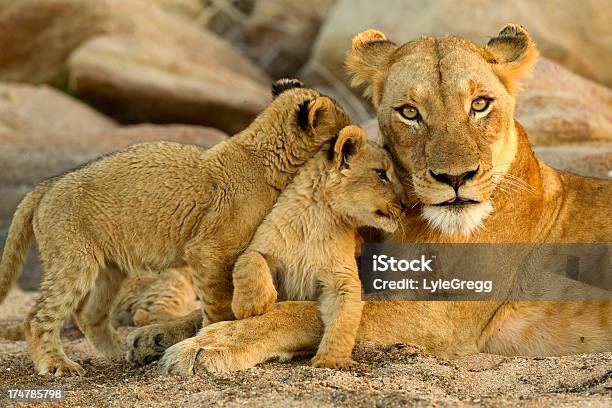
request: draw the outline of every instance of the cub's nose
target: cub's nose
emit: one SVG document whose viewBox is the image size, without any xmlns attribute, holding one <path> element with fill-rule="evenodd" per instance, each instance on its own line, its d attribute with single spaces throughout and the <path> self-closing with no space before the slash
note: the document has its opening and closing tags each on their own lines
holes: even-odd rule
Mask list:
<svg viewBox="0 0 612 408">
<path fill-rule="evenodd" d="M 436 173 L 431 170 L 429 171 L 431 176 L 437 181 L 446 184 L 450 186 L 457 192 L 460 186 L 476 175 L 479 169 L 479 165 L 476 169 L 465 172 L 458 175 L 454 175 L 445 173 Z"/>
</svg>

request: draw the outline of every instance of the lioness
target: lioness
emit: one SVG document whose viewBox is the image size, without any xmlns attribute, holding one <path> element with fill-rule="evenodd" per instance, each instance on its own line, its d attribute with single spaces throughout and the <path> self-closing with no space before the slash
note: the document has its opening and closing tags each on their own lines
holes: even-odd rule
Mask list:
<svg viewBox="0 0 612 408">
<path fill-rule="evenodd" d="M 349 126 L 341 131 L 335 143 L 326 146 L 305 165 L 284 192 L 280 195 L 276 204 L 257 230 L 249 246 L 238 259 L 233 270 L 234 291 L 231 308 L 238 319 L 264 314 L 276 300 L 278 289 L 281 300 L 313 300 L 318 298 L 325 331 L 316 355 L 312 361 L 314 367 L 341 368 L 349 366 L 362 309 L 361 287 L 355 252 L 361 241 L 357 228 L 370 227 L 393 233 L 397 227 L 401 211 L 402 188 L 394 173 L 391 161 L 385 151 L 367 138 L 363 130 L 355 126 Z"/>
<path fill-rule="evenodd" d="M 537 52 L 527 32 L 520 26 L 512 24 L 506 26 L 482 48 L 465 39 L 453 37 L 425 37 L 397 46 L 378 31 L 368 30 L 355 37 L 346 61 L 355 85 L 364 84 L 377 110 L 381 138 L 394 159 L 397 171 L 414 206 L 413 213 L 392 240 L 408 242 L 522 242 L 610 242 L 612 237 L 612 182 L 556 171 L 535 158 L 524 130 L 514 120 L 515 80 L 527 74 L 535 63 Z M 448 357 L 484 352 L 512 355 L 547 356 L 612 350 L 612 308 L 610 302 L 366 302 L 356 340 L 383 343 L 403 342 L 423 345 L 432 354 Z M 245 368 L 274 357 L 315 350 L 321 339 L 323 327 L 314 302 L 279 302 L 266 314 L 249 319 L 218 323 L 200 330 L 200 351 L 197 359 L 178 363 L 184 374 L 202 370 L 219 371 Z M 156 354 L 177 338 L 194 335 L 193 316 L 172 323 L 141 328 L 131 333 L 130 356 L 139 363 Z"/>
<path fill-rule="evenodd" d="M 299 81 L 283 80 L 274 85 L 272 102 L 247 129 L 207 151 L 198 146 L 164 142 L 140 144 L 90 163 L 70 173 L 43 182 L 23 199 L 13 217 L 0 266 L 0 301 L 4 299 L 22 264 L 33 234 L 38 243 L 44 268 L 44 278 L 39 299 L 26 320 L 25 333 L 38 374 L 70 375 L 83 373 L 83 369 L 63 353 L 59 333 L 66 316 L 72 312 L 81 330 L 97 349 L 109 357 L 123 352 L 109 318 L 109 309 L 125 275 L 140 269 L 158 270 L 187 264 L 191 269 L 197 293 L 203 301 L 203 310 L 208 323 L 233 318 L 231 307 L 231 266 L 249 242 L 255 230 L 300 166 L 318 151 L 322 145 L 350 123 L 342 108 L 331 99 L 303 86 Z"/>
</svg>

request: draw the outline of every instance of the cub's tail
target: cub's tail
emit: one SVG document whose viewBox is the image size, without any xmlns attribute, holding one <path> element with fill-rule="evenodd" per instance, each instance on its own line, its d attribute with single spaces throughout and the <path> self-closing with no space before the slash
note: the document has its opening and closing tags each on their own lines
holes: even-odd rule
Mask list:
<svg viewBox="0 0 612 408">
<path fill-rule="evenodd" d="M 34 211 L 38 206 L 42 198 L 52 184 L 52 180 L 47 180 L 36 187 L 29 193 L 24 198 L 18 206 L 13 216 L 5 243 L 2 258 L 0 261 L 0 303 L 3 301 L 17 278 L 22 267 L 33 237 L 33 230 L 32 223 Z"/>
</svg>

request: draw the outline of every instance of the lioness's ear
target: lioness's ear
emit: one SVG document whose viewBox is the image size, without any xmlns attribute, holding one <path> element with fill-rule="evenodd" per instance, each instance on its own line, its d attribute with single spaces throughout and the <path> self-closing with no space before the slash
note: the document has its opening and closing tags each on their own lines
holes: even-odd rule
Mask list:
<svg viewBox="0 0 612 408">
<path fill-rule="evenodd" d="M 352 40 L 352 49 L 346 54 L 345 63 L 348 72 L 351 77 L 351 86 L 356 87 L 361 85 L 365 85 L 364 96 L 371 98 L 373 105 L 377 107 L 382 96 L 382 87 L 386 74 L 389 59 L 394 50 L 397 49 L 397 45 L 387 39 L 383 33 L 377 30 L 370 29 L 356 35 Z"/>
<path fill-rule="evenodd" d="M 340 131 L 336 141 L 335 142 L 333 148 L 333 155 L 332 159 L 335 167 L 338 168 L 347 167 L 350 159 L 362 149 L 367 139 L 365 132 L 358 126 L 351 125 L 344 128 Z"/>
<path fill-rule="evenodd" d="M 298 116 L 298 122 L 301 129 L 307 131 L 309 130 L 320 134 L 327 133 L 331 134 L 335 133 L 338 119 L 336 106 L 334 101 L 328 97 L 324 96 L 320 96 L 313 100 L 306 101 L 300 105 Z"/>
<path fill-rule="evenodd" d="M 496 37 L 490 39 L 485 48 L 493 57 L 490 61 L 496 74 L 502 81 L 510 93 L 513 94 L 515 90 L 514 80 L 530 75 L 539 54 L 531 38 L 525 28 L 517 24 L 508 24 L 504 26 Z"/>
</svg>

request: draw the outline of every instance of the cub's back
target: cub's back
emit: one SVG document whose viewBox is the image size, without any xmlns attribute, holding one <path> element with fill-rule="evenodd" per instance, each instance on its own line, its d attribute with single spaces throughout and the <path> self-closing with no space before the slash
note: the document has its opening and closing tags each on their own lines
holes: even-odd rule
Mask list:
<svg viewBox="0 0 612 408">
<path fill-rule="evenodd" d="M 210 151 L 198 146 L 167 142 L 158 142 L 139 144 L 93 161 L 67 174 L 57 177 L 43 198 L 35 214 L 34 223 L 36 228 L 47 232 L 44 236 L 52 236 L 55 232 L 65 235 L 63 239 L 86 240 L 104 248 L 104 252 L 121 263 L 132 262 L 119 256 L 134 251 L 141 253 L 145 247 L 158 254 L 138 262 L 147 265 L 164 265 L 167 259 L 172 259 L 181 255 L 182 243 L 186 242 L 197 225 L 203 211 L 209 208 L 216 177 L 224 172 L 215 162 L 215 158 L 232 147 L 229 140 Z M 67 231 L 71 232 L 70 236 L 65 236 Z"/>
</svg>

